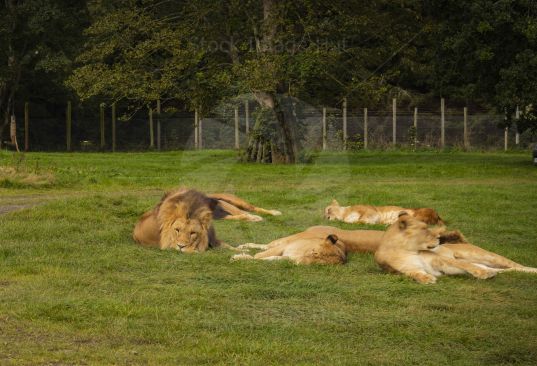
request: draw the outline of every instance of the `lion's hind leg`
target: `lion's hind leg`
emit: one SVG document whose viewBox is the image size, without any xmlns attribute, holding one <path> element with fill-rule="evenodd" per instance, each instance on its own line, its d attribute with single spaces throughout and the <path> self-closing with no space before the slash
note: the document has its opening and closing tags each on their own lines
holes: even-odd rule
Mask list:
<svg viewBox="0 0 537 366">
<path fill-rule="evenodd" d="M 266 244 L 247 243 L 246 243 L 238 246 L 237 248 L 242 250 L 255 249 L 265 250 L 268 249 L 268 245 Z"/>
<path fill-rule="evenodd" d="M 259 216 L 251 214 L 248 212 L 244 211 L 237 207 L 223 200 L 219 200 L 218 203 L 222 212 L 221 217 L 226 220 L 237 220 L 253 222 L 258 222 L 263 220 L 263 218 Z"/>
<path fill-rule="evenodd" d="M 537 268 L 527 267 L 495 253 L 491 252 L 471 244 L 443 244 L 453 252 L 453 256 L 458 259 L 462 259 L 466 261 L 505 271 L 518 271 L 532 273 L 537 273 Z"/>
<path fill-rule="evenodd" d="M 432 268 L 447 275 L 454 275 L 468 273 L 475 277 L 479 279 L 487 279 L 495 276 L 498 272 L 498 270 L 484 266 L 477 265 L 463 260 L 454 259 L 440 256 L 436 255 L 437 256 L 432 257 L 429 262 Z"/>
</svg>

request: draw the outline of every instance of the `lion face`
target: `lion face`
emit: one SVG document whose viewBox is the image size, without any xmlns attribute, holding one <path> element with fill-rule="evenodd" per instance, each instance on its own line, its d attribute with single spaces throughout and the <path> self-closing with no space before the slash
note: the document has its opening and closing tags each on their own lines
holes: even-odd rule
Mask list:
<svg viewBox="0 0 537 366">
<path fill-rule="evenodd" d="M 412 251 L 429 250 L 435 249 L 440 243 L 440 233 L 445 229 L 441 228 L 437 228 L 431 229 L 423 222 L 410 216 L 405 212 L 400 215 L 398 221 L 393 225 L 397 225 L 397 229 L 404 239 L 401 244 L 407 249 Z"/>
<path fill-rule="evenodd" d="M 162 249 L 175 249 L 184 253 L 201 252 L 205 251 L 210 247 L 211 240 L 215 241 L 215 233 L 212 225 L 213 213 L 213 202 L 205 196 L 198 192 L 192 191 L 166 199 L 162 203 L 159 209 L 158 218 L 160 225 L 160 245 Z"/>
<path fill-rule="evenodd" d="M 324 211 L 324 218 L 332 221 L 333 220 L 338 220 L 340 215 L 340 206 L 338 202 L 334 199 L 329 206 L 326 207 Z"/>
</svg>

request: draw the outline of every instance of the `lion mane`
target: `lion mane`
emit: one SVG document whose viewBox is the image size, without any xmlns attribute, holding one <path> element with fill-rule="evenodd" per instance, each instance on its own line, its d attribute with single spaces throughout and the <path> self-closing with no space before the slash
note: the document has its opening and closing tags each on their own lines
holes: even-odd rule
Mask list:
<svg viewBox="0 0 537 366">
<path fill-rule="evenodd" d="M 141 245 L 157 247 L 161 249 L 175 249 L 185 253 L 194 252 L 203 252 L 210 248 L 218 247 L 222 243 L 217 239 L 213 223 L 213 212 L 218 204 L 217 200 L 213 199 L 198 191 L 191 189 L 180 189 L 164 195 L 160 201 L 154 208 L 143 215 L 134 228 L 133 239 Z"/>
</svg>

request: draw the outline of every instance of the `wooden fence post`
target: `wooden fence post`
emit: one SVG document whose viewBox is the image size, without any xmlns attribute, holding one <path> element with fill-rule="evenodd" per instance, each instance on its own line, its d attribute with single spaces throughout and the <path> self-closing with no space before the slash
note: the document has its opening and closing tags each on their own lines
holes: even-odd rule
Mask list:
<svg viewBox="0 0 537 366">
<path fill-rule="evenodd" d="M 197 108 L 195 109 L 194 124 L 194 135 L 195 133 L 194 139 L 195 150 L 199 149 L 199 131 L 198 133 L 199 127 L 199 113 Z"/>
<path fill-rule="evenodd" d="M 392 103 L 392 130 L 393 142 L 393 146 L 395 147 L 397 142 L 396 135 L 397 115 L 397 102 L 396 98 L 393 98 Z"/>
<path fill-rule="evenodd" d="M 518 128 L 519 121 L 520 117 L 520 113 L 519 106 L 517 106 L 516 109 L 515 117 L 516 121 L 516 127 L 515 140 L 515 144 L 518 145 L 519 145 L 520 141 L 520 134 Z"/>
<path fill-rule="evenodd" d="M 347 146 L 348 135 L 347 132 L 347 98 L 344 98 L 343 101 L 343 149 L 346 150 Z"/>
<path fill-rule="evenodd" d="M 157 101 L 157 150 L 161 151 L 161 123 L 160 119 L 161 115 L 161 103 L 159 98 Z"/>
<path fill-rule="evenodd" d="M 327 148 L 327 126 L 326 111 L 326 107 L 323 107 L 322 122 L 322 142 L 323 150 L 324 152 Z"/>
<path fill-rule="evenodd" d="M 508 135 L 509 127 L 505 127 L 504 132 L 504 151 L 507 151 L 508 149 Z"/>
<path fill-rule="evenodd" d="M 29 103 L 25 101 L 24 108 L 24 122 L 25 140 L 24 138 L 25 145 L 24 149 L 26 153 L 27 152 L 29 151 Z"/>
<path fill-rule="evenodd" d="M 101 102 L 100 107 L 100 149 L 104 151 L 105 145 L 105 104 Z"/>
<path fill-rule="evenodd" d="M 71 150 L 71 136 L 72 116 L 72 106 L 71 101 L 68 101 L 67 105 L 66 118 L 66 149 L 69 153 Z"/>
<path fill-rule="evenodd" d="M 116 150 L 116 105 L 114 102 L 112 105 L 112 152 L 115 152 Z"/>
<path fill-rule="evenodd" d="M 463 140 L 465 149 L 469 149 L 470 147 L 468 132 L 468 124 L 467 126 L 468 118 L 468 108 L 466 107 L 464 107 L 463 118 L 463 126 L 464 130 L 463 131 Z"/>
<path fill-rule="evenodd" d="M 154 129 L 153 114 L 153 110 L 150 106 L 148 111 L 149 115 L 149 120 L 150 144 L 150 148 L 153 149 L 154 149 Z"/>
<path fill-rule="evenodd" d="M 414 112 L 413 125 L 416 131 L 416 135 L 417 135 L 418 119 L 418 107 L 415 107 L 414 110 Z"/>
<path fill-rule="evenodd" d="M 443 98 L 441 98 L 441 147 L 444 148 L 445 148 L 445 99 Z"/>
<path fill-rule="evenodd" d="M 17 139 L 16 128 L 16 117 L 13 113 L 11 116 L 10 127 L 10 138 L 11 142 L 15 147 L 17 152 L 20 152 Z"/>
<path fill-rule="evenodd" d="M 364 149 L 368 149 L 368 109 L 366 108 L 364 108 Z"/>
<path fill-rule="evenodd" d="M 249 102 L 247 99 L 245 102 L 245 114 L 246 134 L 247 136 L 249 133 Z"/>
<path fill-rule="evenodd" d="M 198 123 L 199 123 L 198 129 L 199 135 L 198 141 L 199 143 L 199 148 L 200 150 L 203 149 L 203 141 L 202 137 L 203 123 L 203 118 L 200 114 L 198 117 L 199 119 Z"/>
<path fill-rule="evenodd" d="M 239 111 L 237 106 L 235 106 L 234 109 L 234 113 L 235 131 L 235 149 L 239 149 L 240 148 L 239 135 Z"/>
</svg>

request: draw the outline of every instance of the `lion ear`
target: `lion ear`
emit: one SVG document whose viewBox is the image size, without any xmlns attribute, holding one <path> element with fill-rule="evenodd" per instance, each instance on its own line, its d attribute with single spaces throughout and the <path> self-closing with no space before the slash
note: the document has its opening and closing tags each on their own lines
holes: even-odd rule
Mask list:
<svg viewBox="0 0 537 366">
<path fill-rule="evenodd" d="M 408 228 L 409 224 L 409 220 L 410 216 L 405 212 L 401 212 L 399 215 L 398 224 L 400 230 L 404 230 Z"/>
<path fill-rule="evenodd" d="M 332 199 L 331 205 L 335 205 L 339 206 L 339 204 L 337 200 L 336 199 Z"/>
<path fill-rule="evenodd" d="M 337 235 L 333 234 L 331 234 L 327 236 L 326 240 L 330 242 L 331 244 L 335 245 L 339 239 L 338 239 Z"/>
</svg>

